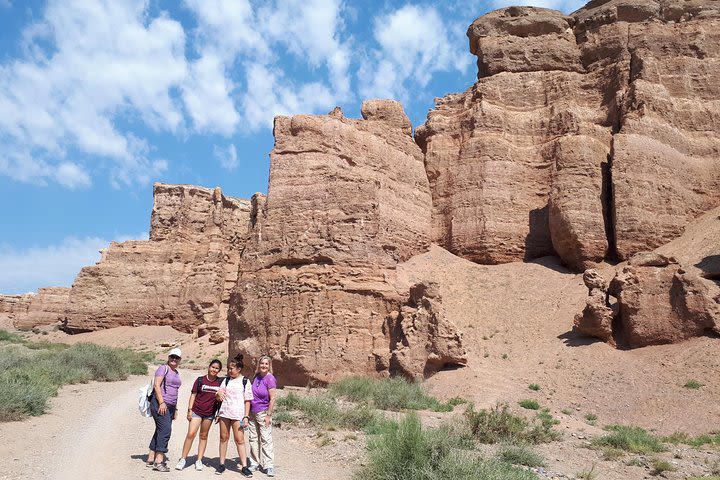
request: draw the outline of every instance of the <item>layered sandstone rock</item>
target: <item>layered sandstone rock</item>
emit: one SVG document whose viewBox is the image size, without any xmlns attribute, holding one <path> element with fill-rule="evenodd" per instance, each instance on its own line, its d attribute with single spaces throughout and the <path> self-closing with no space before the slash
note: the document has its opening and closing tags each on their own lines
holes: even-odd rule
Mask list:
<svg viewBox="0 0 720 480">
<path fill-rule="evenodd" d="M 37 327 L 52 325 L 58 325 L 62 319 L 68 302 L 70 289 L 66 287 L 46 287 L 40 289 L 35 293 L 20 295 L 0 295 L 0 319 L 7 319 L 15 329 L 27 331 Z"/>
<path fill-rule="evenodd" d="M 680 235 L 690 220 L 720 203 L 720 169 L 718 164 L 720 99 L 718 57 L 720 53 L 720 10 L 715 2 L 610 0 L 594 2 L 568 17 L 556 11 L 531 7 L 513 7 L 492 12 L 476 20 L 468 30 L 471 52 L 478 56 L 478 82 L 466 92 L 441 98 L 415 137 L 424 151 L 433 202 L 433 239 L 454 253 L 484 264 L 528 259 L 556 252 L 570 267 L 581 270 L 610 255 L 618 254 L 621 258 L 656 247 Z"/>
<path fill-rule="evenodd" d="M 224 196 L 219 188 L 211 189 L 192 186 L 155 184 L 153 193 L 154 203 L 151 222 L 150 241 L 113 242 L 96 265 L 83 268 L 74 282 L 65 315 L 63 328 L 70 332 L 80 332 L 126 325 L 170 325 L 179 330 L 189 332 L 196 330 L 201 334 L 218 330 L 226 331 L 225 321 L 230 293 L 236 281 L 239 261 L 250 221 L 250 201 Z"/>
<path fill-rule="evenodd" d="M 0 324 L 4 325 L 9 327 L 13 325 L 13 321 L 17 316 L 26 316 L 32 298 L 32 294 L 24 294 L 22 295 L 0 295 Z"/>
<path fill-rule="evenodd" d="M 626 265 L 618 269 L 608 287 L 596 271 L 590 270 L 585 272 L 586 283 L 591 290 L 585 310 L 575 318 L 575 327 L 580 333 L 614 343 L 622 347 L 633 348 L 656 344 L 675 343 L 694 336 L 720 333 L 720 284 L 716 275 L 720 261 L 720 209 L 715 209 L 689 225 L 684 235 L 654 252 L 641 252 L 631 257 Z M 680 261 L 674 257 L 672 253 L 676 253 Z"/>
<path fill-rule="evenodd" d="M 426 251 L 430 243 L 430 195 L 421 152 L 410 136 L 410 124 L 399 103 L 392 101 L 369 101 L 362 106 L 364 120 L 345 119 L 338 108 L 327 116 L 276 117 L 274 131 L 276 142 L 272 152 L 268 197 L 255 202 L 254 223 L 243 258 L 229 317 L 231 355 L 239 350 L 254 357 L 269 352 L 276 358 L 274 366 L 288 384 L 324 383 L 349 374 L 401 373 L 410 376 L 424 376 L 449 363 L 461 363 L 465 360 L 458 333 L 442 319 L 441 309 L 435 307 L 432 313 L 418 312 L 420 299 L 395 285 L 395 267 L 416 254 Z M 412 355 L 398 354 L 409 346 Z M 406 305 L 416 309 L 415 313 L 403 309 Z"/>
</svg>

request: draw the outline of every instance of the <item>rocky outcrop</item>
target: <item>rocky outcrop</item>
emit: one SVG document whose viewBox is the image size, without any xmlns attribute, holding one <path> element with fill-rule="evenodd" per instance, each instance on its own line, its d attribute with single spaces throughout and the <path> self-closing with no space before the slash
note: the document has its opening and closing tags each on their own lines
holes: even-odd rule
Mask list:
<svg viewBox="0 0 720 480">
<path fill-rule="evenodd" d="M 74 282 L 64 317 L 63 329 L 72 333 L 128 325 L 170 325 L 181 331 L 203 334 L 226 329 L 225 323 L 230 293 L 236 281 L 239 262 L 250 222 L 250 201 L 224 196 L 219 188 L 211 189 L 192 186 L 155 184 L 153 194 L 154 202 L 149 241 L 113 242 L 96 265 L 83 268 Z"/>
<path fill-rule="evenodd" d="M 349 374 L 401 373 L 412 377 L 426 375 L 449 363 L 465 362 L 459 334 L 443 319 L 439 306 L 428 312 L 423 311 L 421 298 L 395 286 L 395 266 L 430 248 L 430 194 L 421 152 L 410 136 L 410 124 L 399 103 L 392 101 L 372 101 L 363 103 L 363 120 L 345 119 L 338 108 L 326 116 L 276 117 L 274 131 L 276 142 L 272 154 L 268 198 L 254 202 L 254 223 L 244 254 L 229 316 L 231 355 L 238 350 L 253 356 L 269 352 L 275 356 L 274 367 L 288 384 L 324 383 Z M 410 347 L 412 355 L 401 354 Z"/>
<path fill-rule="evenodd" d="M 720 244 L 717 240 L 720 236 L 720 209 L 715 209 L 688 226 L 688 231 L 682 236 L 655 252 L 641 252 L 631 257 L 625 266 L 618 269 L 608 287 L 598 272 L 591 270 L 585 272 L 585 282 L 590 290 L 586 308 L 575 320 L 575 327 L 578 332 L 627 348 L 678 342 L 691 337 L 709 334 L 720 334 L 720 286 L 715 275 L 720 255 Z M 669 255 L 675 251 L 681 260 Z"/>
<path fill-rule="evenodd" d="M 478 81 L 468 91 L 438 99 L 424 126 L 418 127 L 416 137 L 424 152 L 433 203 L 433 240 L 457 255 L 482 263 L 517 261 L 556 253 L 570 266 L 580 271 L 611 255 L 626 258 L 639 251 L 652 249 L 678 236 L 694 217 L 720 204 L 720 171 L 717 153 L 720 149 L 718 58 L 720 54 L 720 9 L 712 2 L 611 0 L 592 2 L 569 17 L 553 10 L 530 7 L 512 7 L 492 12 L 476 20 L 468 30 L 471 52 L 478 56 Z"/>
<path fill-rule="evenodd" d="M 16 329 L 27 331 L 37 327 L 52 325 L 58 325 L 62 320 L 68 301 L 70 289 L 66 287 L 46 287 L 40 289 L 35 293 L 20 295 L 0 295 L 0 316 L 8 319 Z"/>
</svg>

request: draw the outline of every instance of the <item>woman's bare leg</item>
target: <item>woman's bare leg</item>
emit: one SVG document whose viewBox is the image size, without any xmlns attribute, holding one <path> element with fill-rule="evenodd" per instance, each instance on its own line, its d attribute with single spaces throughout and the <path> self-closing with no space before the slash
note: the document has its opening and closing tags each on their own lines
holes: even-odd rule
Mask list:
<svg viewBox="0 0 720 480">
<path fill-rule="evenodd" d="M 209 431 L 212 425 L 212 420 L 202 419 L 200 427 L 200 432 L 198 448 L 198 460 L 202 461 L 202 459 L 204 456 L 207 444 L 208 437 Z"/>
<path fill-rule="evenodd" d="M 184 442 L 181 456 L 184 460 L 188 455 L 195 437 L 196 436 L 202 420 L 199 418 L 192 418 L 188 425 L 188 431 Z"/>
<path fill-rule="evenodd" d="M 246 448 L 245 447 L 243 430 L 240 427 L 240 421 L 233 421 L 232 427 L 237 450 L 240 460 L 241 468 L 246 466 L 247 464 Z"/>
<path fill-rule="evenodd" d="M 220 433 L 219 456 L 219 460 L 221 467 L 225 463 L 229 438 L 230 434 L 230 427 L 232 420 L 224 418 L 220 418 L 219 425 L 220 423 Z"/>
</svg>

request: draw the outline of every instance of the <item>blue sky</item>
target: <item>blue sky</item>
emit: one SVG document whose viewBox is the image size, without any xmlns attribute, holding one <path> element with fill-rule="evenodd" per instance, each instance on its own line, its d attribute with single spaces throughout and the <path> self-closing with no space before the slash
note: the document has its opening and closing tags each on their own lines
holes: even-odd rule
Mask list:
<svg viewBox="0 0 720 480">
<path fill-rule="evenodd" d="M 568 13 L 582 6 L 581 1 L 549 0 L 523 2 L 466 0 L 393 2 L 383 1 L 292 0 L 252 2 L 245 0 L 68 0 L 62 1 L 0 0 L 0 293 L 25 293 L 50 284 L 70 286 L 80 268 L 98 261 L 98 250 L 113 241 L 148 237 L 153 182 L 220 186 L 226 195 L 245 197 L 266 189 L 275 114 L 326 113 L 338 104 L 349 117 L 357 117 L 364 98 L 395 98 L 402 102 L 415 127 L 423 122 L 436 97 L 465 90 L 476 80 L 475 57 L 469 54 L 465 32 L 470 23 L 485 12 L 512 4 L 527 4 L 559 9 Z"/>
</svg>

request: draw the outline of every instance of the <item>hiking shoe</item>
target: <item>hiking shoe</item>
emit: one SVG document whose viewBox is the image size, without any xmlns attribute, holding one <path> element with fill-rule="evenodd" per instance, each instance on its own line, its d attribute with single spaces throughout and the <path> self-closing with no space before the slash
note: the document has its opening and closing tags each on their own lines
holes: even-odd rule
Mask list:
<svg viewBox="0 0 720 480">
<path fill-rule="evenodd" d="M 240 471 L 243 476 L 247 477 L 251 477 L 253 474 L 248 467 L 244 466 L 243 466 Z"/>
<path fill-rule="evenodd" d="M 185 458 L 180 458 L 177 463 L 175 468 L 177 469 L 175 470 L 182 470 L 184 469 L 186 465 L 186 461 Z"/>
<path fill-rule="evenodd" d="M 253 463 L 251 462 L 248 467 L 249 470 L 253 472 L 259 470 L 260 468 L 259 464 Z"/>
<path fill-rule="evenodd" d="M 162 463 L 158 464 L 154 464 L 153 469 L 154 471 L 163 472 L 169 472 L 170 470 L 165 463 Z"/>
<path fill-rule="evenodd" d="M 150 468 L 154 467 L 154 462 L 146 462 L 145 466 L 148 468 Z"/>
<path fill-rule="evenodd" d="M 274 477 L 274 471 L 273 467 L 270 467 L 265 470 L 266 475 L 270 477 Z"/>
<path fill-rule="evenodd" d="M 201 460 L 198 459 L 195 463 L 195 469 L 198 471 L 202 471 L 204 467 L 204 465 Z"/>
<path fill-rule="evenodd" d="M 217 467 L 215 473 L 216 475 L 220 475 L 223 474 L 226 469 L 225 465 L 221 465 Z"/>
</svg>

